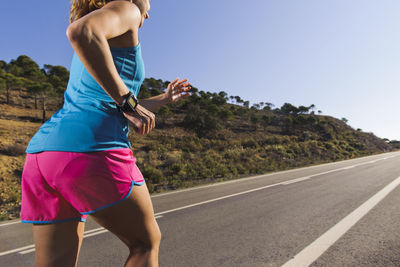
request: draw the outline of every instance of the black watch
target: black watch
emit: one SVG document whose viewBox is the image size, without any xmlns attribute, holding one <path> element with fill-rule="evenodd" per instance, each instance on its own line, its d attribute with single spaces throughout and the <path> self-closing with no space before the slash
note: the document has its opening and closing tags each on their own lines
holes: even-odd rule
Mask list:
<svg viewBox="0 0 400 267">
<path fill-rule="evenodd" d="M 129 92 L 126 96 L 125 94 L 123 101 L 121 105 L 116 104 L 119 111 L 128 112 L 133 112 L 135 111 L 138 104 L 138 100 L 137 99 L 133 93 Z"/>
</svg>

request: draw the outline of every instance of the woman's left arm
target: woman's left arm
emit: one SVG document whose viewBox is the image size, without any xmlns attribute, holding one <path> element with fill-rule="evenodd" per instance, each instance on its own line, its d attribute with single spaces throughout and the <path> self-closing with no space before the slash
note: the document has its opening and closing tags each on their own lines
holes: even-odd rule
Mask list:
<svg viewBox="0 0 400 267">
<path fill-rule="evenodd" d="M 149 111 L 154 112 L 159 108 L 164 105 L 172 103 L 184 98 L 190 96 L 189 89 L 190 91 L 190 84 L 186 79 L 180 80 L 178 78 L 171 82 L 168 86 L 166 90 L 163 94 L 144 99 L 139 99 L 139 103 Z"/>
</svg>

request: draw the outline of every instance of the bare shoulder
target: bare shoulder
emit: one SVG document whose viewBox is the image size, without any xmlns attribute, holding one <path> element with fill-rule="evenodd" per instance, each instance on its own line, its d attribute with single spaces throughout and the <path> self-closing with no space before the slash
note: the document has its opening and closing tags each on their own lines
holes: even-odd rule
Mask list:
<svg viewBox="0 0 400 267">
<path fill-rule="evenodd" d="M 133 19 L 139 19 L 140 21 L 141 15 L 139 8 L 136 5 L 129 1 L 123 0 L 115 0 L 117 1 L 112 1 L 106 4 L 102 9 L 110 10 L 111 11 L 118 12 L 120 16 Z"/>
<path fill-rule="evenodd" d="M 115 38 L 131 31 L 136 32 L 141 22 L 141 14 L 139 8 L 134 4 L 129 1 L 117 0 L 108 3 L 100 9 L 94 11 L 73 22 L 69 27 L 69 32 L 67 29 L 67 36 L 74 36 L 73 32 L 77 33 L 75 37 L 79 38 L 80 34 L 84 32 L 80 29 L 86 28 L 86 32 L 90 32 L 95 34 L 98 36 L 103 36 L 107 39 Z"/>
</svg>

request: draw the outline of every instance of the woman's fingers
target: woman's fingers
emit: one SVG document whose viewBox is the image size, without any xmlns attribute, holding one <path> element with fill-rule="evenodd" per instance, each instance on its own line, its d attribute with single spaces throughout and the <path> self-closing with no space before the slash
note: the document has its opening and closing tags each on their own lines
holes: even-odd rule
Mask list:
<svg viewBox="0 0 400 267">
<path fill-rule="evenodd" d="M 177 86 L 182 86 L 183 83 L 187 82 L 187 79 L 182 79 L 184 80 L 180 80 L 177 84 Z"/>
<path fill-rule="evenodd" d="M 155 126 L 155 116 L 154 114 L 143 107 L 139 105 L 138 104 L 136 111 L 133 113 L 124 113 L 125 117 L 127 117 L 129 121 L 133 123 L 136 129 L 137 133 L 142 135 L 150 133 L 150 132 Z"/>
<path fill-rule="evenodd" d="M 153 129 L 152 125 L 152 121 L 151 117 L 147 117 L 147 128 L 148 132 L 146 133 L 148 133 Z"/>
<path fill-rule="evenodd" d="M 179 78 L 177 78 L 168 85 L 171 86 L 171 88 L 174 88 L 177 84 L 179 82 Z"/>
<path fill-rule="evenodd" d="M 124 116 L 134 125 L 135 131 L 139 134 L 143 134 L 143 121 L 141 119 L 134 116 L 133 115 L 133 114 L 123 112 Z"/>
<path fill-rule="evenodd" d="M 147 114 L 145 114 L 145 134 L 148 134 L 151 130 L 151 120 L 149 115 Z"/>
<path fill-rule="evenodd" d="M 148 133 L 154 128 L 155 124 L 155 117 L 153 113 L 145 109 L 143 114 L 145 118 L 146 122 L 146 133 Z"/>
<path fill-rule="evenodd" d="M 190 85 L 190 83 L 188 82 L 184 84 L 183 83 L 183 87 L 189 87 Z"/>
<path fill-rule="evenodd" d="M 143 124 L 140 126 L 141 127 L 137 129 L 140 131 L 136 132 L 141 135 L 145 134 L 144 133 L 144 125 Z"/>
<path fill-rule="evenodd" d="M 154 129 L 156 124 L 155 123 L 155 116 L 153 113 L 151 117 L 152 124 L 151 128 Z"/>
<path fill-rule="evenodd" d="M 169 87 L 172 89 L 176 87 L 182 87 L 182 84 L 188 81 L 186 80 L 188 79 L 179 80 L 179 78 L 177 78 L 169 84 Z"/>
<path fill-rule="evenodd" d="M 177 78 L 169 84 L 167 88 L 167 95 L 171 103 L 177 101 L 182 98 L 186 97 L 191 95 L 186 91 L 189 91 L 191 88 L 190 84 L 186 78 L 181 80 Z"/>
<path fill-rule="evenodd" d="M 188 82 L 184 83 L 182 83 L 178 84 L 175 88 L 176 90 L 173 92 L 176 93 L 182 93 L 182 92 L 190 90 L 191 86 L 190 88 L 190 83 Z"/>
</svg>

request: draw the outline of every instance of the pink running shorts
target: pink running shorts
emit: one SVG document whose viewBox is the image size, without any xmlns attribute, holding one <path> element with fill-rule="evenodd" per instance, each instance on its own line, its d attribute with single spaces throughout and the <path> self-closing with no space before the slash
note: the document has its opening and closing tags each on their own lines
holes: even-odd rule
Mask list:
<svg viewBox="0 0 400 267">
<path fill-rule="evenodd" d="M 21 221 L 25 223 L 55 223 L 76 220 L 85 222 L 88 214 L 95 212 L 118 203 L 127 198 L 135 185 L 142 185 L 146 182 L 136 164 L 136 159 L 129 148 L 122 148 L 89 153 L 66 152 L 48 151 L 32 154 L 27 154 L 22 176 L 22 182 Z"/>
</svg>

